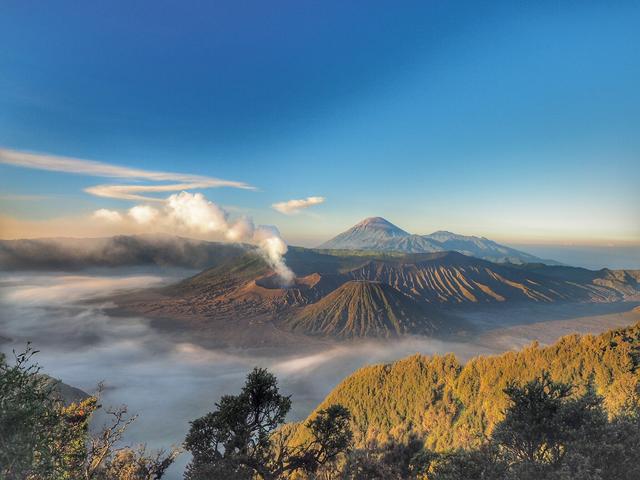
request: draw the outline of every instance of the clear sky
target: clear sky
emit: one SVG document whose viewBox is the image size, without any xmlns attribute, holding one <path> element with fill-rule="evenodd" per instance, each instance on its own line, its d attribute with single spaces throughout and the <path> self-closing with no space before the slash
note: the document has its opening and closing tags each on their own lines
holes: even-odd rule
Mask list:
<svg viewBox="0 0 640 480">
<path fill-rule="evenodd" d="M 338 1 L 95 2 L 3 1 L 0 12 L 0 149 L 0 222 L 0 237 L 91 233 L 87 219 L 95 210 L 124 211 L 141 202 L 89 187 L 108 184 L 161 185 L 185 182 L 233 215 L 246 214 L 259 223 L 277 225 L 289 243 L 315 245 L 368 216 L 383 216 L 414 234 L 442 229 L 485 236 L 509 243 L 639 244 L 640 234 L 640 1 L 499 2 L 421 1 L 412 2 Z M 306 208 L 273 208 L 272 204 L 320 196 Z M 39 152 L 37 168 L 24 168 L 26 160 L 14 152 Z M 82 159 L 123 167 L 115 176 L 94 164 L 89 169 Z M 54 159 L 61 156 L 79 160 L 62 166 Z M 172 193 L 152 191 L 144 195 L 162 198 Z M 237 183 L 218 188 L 213 178 Z M 183 175 L 162 177 L 148 172 L 171 172 Z"/>
</svg>

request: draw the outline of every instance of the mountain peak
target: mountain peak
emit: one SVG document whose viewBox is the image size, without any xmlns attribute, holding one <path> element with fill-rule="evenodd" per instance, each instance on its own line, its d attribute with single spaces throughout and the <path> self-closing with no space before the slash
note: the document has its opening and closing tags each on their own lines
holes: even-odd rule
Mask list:
<svg viewBox="0 0 640 480">
<path fill-rule="evenodd" d="M 374 217 L 368 217 L 359 222 L 356 226 L 359 225 L 363 225 L 380 224 L 393 225 L 389 221 L 382 217 L 376 216 L 372 216 Z"/>
<path fill-rule="evenodd" d="M 363 220 L 355 225 L 352 230 L 365 228 L 370 229 L 375 229 L 384 230 L 390 233 L 394 232 L 400 235 L 409 235 L 407 232 L 401 229 L 387 220 L 382 217 L 368 217 Z"/>
<path fill-rule="evenodd" d="M 383 247 L 389 242 L 405 240 L 413 236 L 381 217 L 368 217 L 334 238 L 320 246 L 320 248 L 337 249 L 351 249 L 374 250 L 384 249 Z"/>
<path fill-rule="evenodd" d="M 293 331 L 311 335 L 344 338 L 373 337 L 389 337 L 402 335 L 408 333 L 432 333 L 438 325 L 429 318 L 421 306 L 414 300 L 390 285 L 373 281 L 359 280 L 350 280 L 315 303 L 307 306 L 284 323 Z"/>
<path fill-rule="evenodd" d="M 357 250 L 365 250 L 387 252 L 420 253 L 447 251 L 454 251 L 470 256 L 501 263 L 549 263 L 534 256 L 497 243 L 484 237 L 457 234 L 449 231 L 440 230 L 428 235 L 417 235 L 406 232 L 382 217 L 368 217 L 349 229 L 319 246 L 324 249 Z"/>
</svg>

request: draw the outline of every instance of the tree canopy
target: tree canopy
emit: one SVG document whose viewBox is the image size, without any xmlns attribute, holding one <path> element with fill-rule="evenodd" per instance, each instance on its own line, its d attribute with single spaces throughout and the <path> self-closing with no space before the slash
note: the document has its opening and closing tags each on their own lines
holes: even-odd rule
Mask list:
<svg viewBox="0 0 640 480">
<path fill-rule="evenodd" d="M 414 355 L 389 364 L 368 366 L 357 371 L 342 381 L 319 406 L 318 411 L 333 403 L 344 405 L 351 413 L 355 447 L 362 448 L 374 441 L 378 444 L 394 441 L 406 443 L 413 437 L 424 438 L 427 447 L 437 451 L 478 446 L 492 433 L 497 423 L 504 419 L 504 413 L 509 404 L 509 398 L 505 390 L 511 385 L 531 381 L 546 372 L 552 381 L 572 385 L 571 396 L 582 395 L 589 387 L 603 399 L 603 406 L 609 417 L 634 410 L 640 405 L 640 324 L 595 335 L 569 335 L 551 345 L 543 347 L 535 343 L 521 350 L 493 356 L 479 356 L 463 364 L 452 354 L 428 356 Z M 301 428 L 295 436 L 302 438 L 307 434 Z"/>
<path fill-rule="evenodd" d="M 301 445 L 292 445 L 286 429 L 278 430 L 283 424 L 291 406 L 291 398 L 280 394 L 275 376 L 264 369 L 256 368 L 247 376 L 246 383 L 239 395 L 225 395 L 216 405 L 216 410 L 192 422 L 190 430 L 185 441 L 185 448 L 192 453 L 193 457 L 184 477 L 189 480 L 203 480 L 213 478 L 259 478 L 267 480 L 282 478 L 297 472 L 313 473 L 320 467 L 348 450 L 352 436 L 349 425 L 350 413 L 341 405 L 331 405 L 321 411 L 304 426 L 309 432 L 310 440 Z"/>
<path fill-rule="evenodd" d="M 0 479 L 8 480 L 158 480 L 177 456 L 178 450 L 149 453 L 143 446 L 134 449 L 122 444 L 123 435 L 127 427 L 136 419 L 128 414 L 125 406 L 105 411 L 111 422 L 93 434 L 88 427 L 93 414 L 101 407 L 98 396 L 89 396 L 82 400 L 66 404 L 55 389 L 56 383 L 40 373 L 40 367 L 32 359 L 37 352 L 28 347 L 24 352 L 16 354 L 14 362 L 8 362 L 5 355 L 0 354 Z"/>
</svg>

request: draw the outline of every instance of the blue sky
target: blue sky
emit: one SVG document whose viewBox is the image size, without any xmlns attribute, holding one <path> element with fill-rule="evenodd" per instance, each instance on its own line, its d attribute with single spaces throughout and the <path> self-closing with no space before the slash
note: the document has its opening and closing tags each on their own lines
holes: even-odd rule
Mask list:
<svg viewBox="0 0 640 480">
<path fill-rule="evenodd" d="M 415 234 L 444 229 L 515 243 L 639 244 L 640 232 L 640 2 L 453 2 L 424 0 L 419 2 L 133 2 L 3 2 L 0 22 L 0 148 L 91 160 L 139 169 L 206 176 L 247 183 L 257 189 L 207 188 L 198 190 L 234 215 L 249 214 L 258 222 L 278 225 L 288 242 L 309 245 L 319 243 L 367 216 L 381 215 Z M 0 215 L 15 234 L 83 218 L 98 208 L 128 209 L 136 202 L 90 195 L 83 189 L 113 180 L 0 164 Z M 272 209 L 272 203 L 321 195 L 326 201 L 291 216 Z"/>
</svg>

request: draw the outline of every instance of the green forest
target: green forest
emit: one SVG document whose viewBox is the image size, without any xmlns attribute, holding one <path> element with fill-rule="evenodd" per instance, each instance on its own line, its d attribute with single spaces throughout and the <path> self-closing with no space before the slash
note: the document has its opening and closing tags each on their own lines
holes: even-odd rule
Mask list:
<svg viewBox="0 0 640 480">
<path fill-rule="evenodd" d="M 260 367 L 249 373 L 241 392 L 224 395 L 207 414 L 192 421 L 182 447 L 153 453 L 141 446 L 124 445 L 123 434 L 136 417 L 123 408 L 104 412 L 112 420 L 101 429 L 90 428 L 91 417 L 101 407 L 99 395 L 65 403 L 54 383 L 42 375 L 31 350 L 0 360 L 0 478 L 9 480 L 28 479 L 160 480 L 178 455 L 190 455 L 184 475 L 186 480 L 225 479 L 375 479 L 470 480 L 474 479 L 623 480 L 640 479 L 640 389 L 637 372 L 640 361 L 640 324 L 598 335 L 571 335 L 546 348 L 534 344 L 520 351 L 472 359 L 463 365 L 452 355 L 428 357 L 417 355 L 389 364 L 366 367 L 347 377 L 303 423 L 285 423 L 294 399 L 279 390 L 277 377 Z"/>
<path fill-rule="evenodd" d="M 591 386 L 603 400 L 603 406 L 611 417 L 626 412 L 639 404 L 640 324 L 615 330 L 599 335 L 572 335 L 564 337 L 551 346 L 542 347 L 535 343 L 517 352 L 510 352 L 495 356 L 479 356 L 462 365 L 453 354 L 431 357 L 416 355 L 389 364 L 364 367 L 348 377 L 335 388 L 318 408 L 337 403 L 348 407 L 353 417 L 354 440 L 357 446 L 364 446 L 369 442 L 406 441 L 413 436 L 424 438 L 427 447 L 440 451 L 452 448 L 477 446 L 492 432 L 496 424 L 503 419 L 510 400 L 504 390 L 513 382 L 523 384 L 548 373 L 551 379 L 574 386 L 573 395 L 582 394 Z"/>
</svg>

